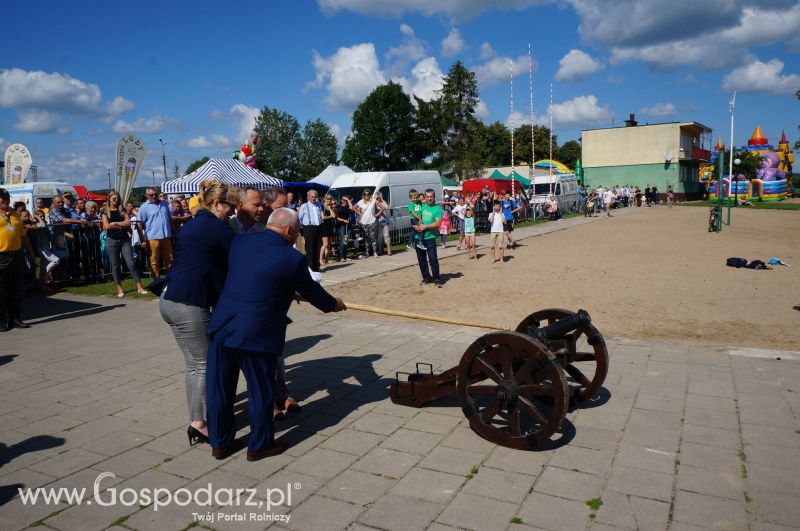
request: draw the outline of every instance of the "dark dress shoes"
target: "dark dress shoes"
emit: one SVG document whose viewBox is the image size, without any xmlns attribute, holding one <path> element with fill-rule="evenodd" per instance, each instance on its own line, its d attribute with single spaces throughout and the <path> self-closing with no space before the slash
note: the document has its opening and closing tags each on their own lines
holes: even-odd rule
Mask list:
<svg viewBox="0 0 800 531">
<path fill-rule="evenodd" d="M 247 461 L 257 461 L 269 457 L 275 456 L 281 454 L 287 450 L 290 446 L 284 443 L 276 443 L 276 444 L 263 450 L 257 451 L 247 451 Z"/>
<path fill-rule="evenodd" d="M 30 325 L 22 321 L 18 316 L 14 316 L 13 318 L 9 320 L 9 328 L 13 327 L 16 328 L 21 328 L 23 329 L 30 328 Z"/>
<path fill-rule="evenodd" d="M 212 448 L 212 457 L 218 460 L 222 460 L 225 459 L 234 453 L 235 449 L 234 445 L 230 445 L 225 447 L 219 448 Z"/>
</svg>

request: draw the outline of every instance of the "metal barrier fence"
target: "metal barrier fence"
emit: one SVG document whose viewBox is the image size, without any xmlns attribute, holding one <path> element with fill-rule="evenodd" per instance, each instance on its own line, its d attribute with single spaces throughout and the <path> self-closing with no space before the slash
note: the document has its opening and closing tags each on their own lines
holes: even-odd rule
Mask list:
<svg viewBox="0 0 800 531">
<path fill-rule="evenodd" d="M 28 263 L 28 280 L 38 279 L 57 285 L 95 283 L 111 279 L 111 269 L 104 242 L 105 236 L 99 225 L 95 224 L 85 227 L 77 225 L 60 225 L 49 227 L 36 227 L 28 230 L 27 235 L 38 262 L 34 264 Z M 148 249 L 137 245 L 133 250 L 135 266 L 141 275 L 148 271 Z M 126 279 L 130 274 L 124 261 L 120 259 L 122 266 L 122 274 Z M 48 266 L 55 259 L 59 262 L 48 271 Z"/>
<path fill-rule="evenodd" d="M 58 286 L 65 285 L 94 283 L 111 280 L 111 269 L 104 242 L 105 236 L 98 223 L 85 227 L 76 224 L 29 228 L 27 234 L 37 257 L 36 263 L 28 265 L 28 281 L 39 279 Z M 367 239 L 365 233 L 365 227 L 355 221 L 354 215 L 345 232 L 345 251 L 348 257 L 355 258 L 366 253 L 369 242 L 374 244 L 373 251 L 385 252 L 386 243 L 383 239 L 383 226 L 376 223 L 374 237 Z M 412 242 L 411 237 L 414 233 L 409 222 L 407 206 L 390 209 L 387 226 L 391 245 Z M 480 201 L 473 206 L 476 233 L 487 233 L 491 230 L 488 216 L 492 207 Z M 147 246 L 134 245 L 133 250 L 134 261 L 140 277 L 149 277 L 149 250 Z M 333 255 L 338 256 L 338 231 L 335 232 L 329 247 Z M 123 278 L 128 278 L 130 274 L 124 261 L 120 258 Z M 48 264 L 52 261 L 53 257 L 59 258 L 58 264 L 47 271 Z M 451 222 L 451 233 L 458 233 L 458 227 Z M 525 220 L 527 216 L 519 216 L 518 220 Z"/>
</svg>

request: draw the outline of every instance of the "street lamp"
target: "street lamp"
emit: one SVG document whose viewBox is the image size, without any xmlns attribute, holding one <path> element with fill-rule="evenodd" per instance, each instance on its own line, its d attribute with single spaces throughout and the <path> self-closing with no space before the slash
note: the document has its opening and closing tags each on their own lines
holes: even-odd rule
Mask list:
<svg viewBox="0 0 800 531">
<path fill-rule="evenodd" d="M 162 157 L 164 176 L 164 180 L 166 183 L 167 177 L 166 161 L 165 154 L 165 148 L 166 142 L 164 142 L 162 138 L 158 139 L 161 144 L 162 150 Z"/>
<path fill-rule="evenodd" d="M 735 173 L 733 167 L 738 166 L 742 161 L 738 158 L 732 160 L 730 174 L 730 186 L 734 186 L 734 206 L 738 206 L 738 182 L 734 181 Z M 728 193 L 728 204 L 727 221 L 727 225 L 730 226 L 731 220 L 731 210 L 730 193 Z"/>
<path fill-rule="evenodd" d="M 108 186 L 109 194 L 111 191 L 111 182 L 110 167 L 108 170 Z"/>
</svg>

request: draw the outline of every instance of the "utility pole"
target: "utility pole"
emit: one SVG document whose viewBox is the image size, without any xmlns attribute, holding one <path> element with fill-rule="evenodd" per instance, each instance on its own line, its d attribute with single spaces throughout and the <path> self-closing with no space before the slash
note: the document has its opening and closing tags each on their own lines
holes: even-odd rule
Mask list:
<svg viewBox="0 0 800 531">
<path fill-rule="evenodd" d="M 161 144 L 162 150 L 162 160 L 163 164 L 164 180 L 165 182 L 167 179 L 167 172 L 166 165 L 165 148 L 166 142 L 164 142 L 162 138 L 158 139 Z"/>
</svg>

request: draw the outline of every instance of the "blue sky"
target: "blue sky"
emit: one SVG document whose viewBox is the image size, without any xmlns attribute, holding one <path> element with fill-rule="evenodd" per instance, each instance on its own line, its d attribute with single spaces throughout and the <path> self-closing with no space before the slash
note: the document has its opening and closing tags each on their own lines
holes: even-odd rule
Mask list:
<svg viewBox="0 0 800 531">
<path fill-rule="evenodd" d="M 793 92 L 800 88 L 800 1 L 697 0 L 493 0 L 317 0 L 250 2 L 139 2 L 134 5 L 111 2 L 12 2 L 4 10 L 25 23 L 24 38 L 5 40 L 0 66 L 0 148 L 19 141 L 30 148 L 41 179 L 54 178 L 101 187 L 113 162 L 115 140 L 123 133 L 133 132 L 144 140 L 150 152 L 139 178 L 141 184 L 162 176 L 159 137 L 165 139 L 169 175 L 176 160 L 181 169 L 202 155 L 227 156 L 242 143 L 257 110 L 266 105 L 294 114 L 301 122 L 321 117 L 333 127 L 342 144 L 349 130 L 352 109 L 378 84 L 395 79 L 409 92 L 430 99 L 450 65 L 459 59 L 478 74 L 483 120 L 510 122 L 509 65 L 514 60 L 515 124 L 530 122 L 527 46 L 533 46 L 535 121 L 547 124 L 549 92 L 552 83 L 554 129 L 560 142 L 579 138 L 581 129 L 618 125 L 633 112 L 642 123 L 696 119 L 729 140 L 729 93 L 737 89 L 736 145 L 744 144 L 758 122 L 773 145 L 784 128 L 792 141 L 797 140 L 800 104 Z"/>
</svg>

